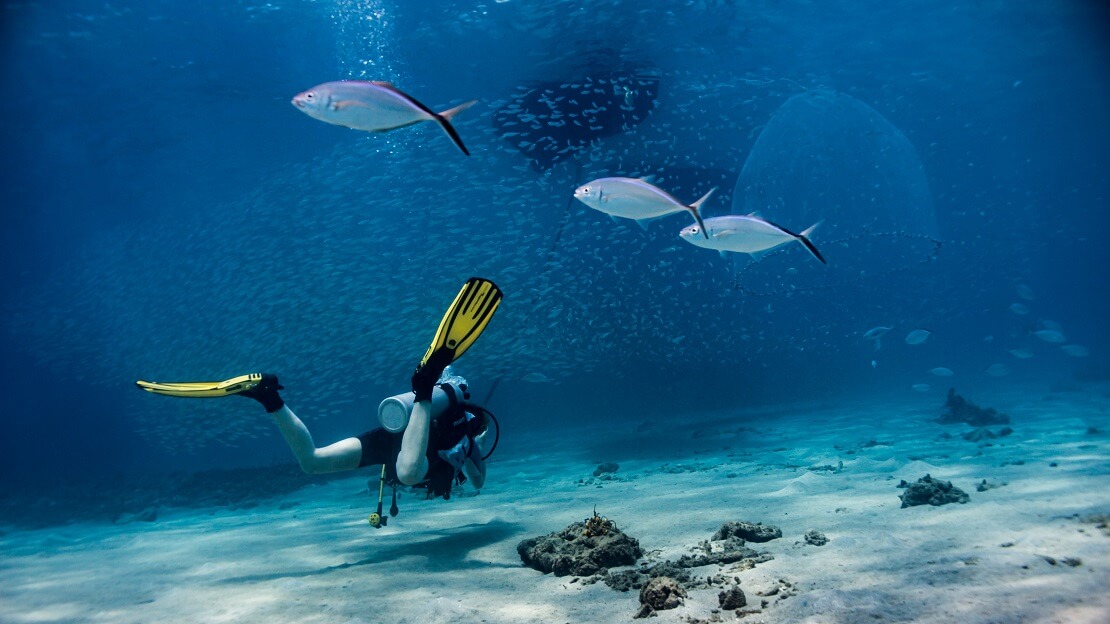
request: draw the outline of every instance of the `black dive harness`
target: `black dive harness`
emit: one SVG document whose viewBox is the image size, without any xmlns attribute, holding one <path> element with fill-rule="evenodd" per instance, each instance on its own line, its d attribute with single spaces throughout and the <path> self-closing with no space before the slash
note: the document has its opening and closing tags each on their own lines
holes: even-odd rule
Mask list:
<svg viewBox="0 0 1110 624">
<path fill-rule="evenodd" d="M 412 487 L 427 489 L 427 499 L 439 496 L 449 500 L 452 482 L 462 485 L 467 480 L 462 470 L 456 468 L 438 455 L 437 442 L 442 439 L 444 428 L 449 432 L 456 427 L 465 428 L 459 441 L 466 439 L 471 448 L 476 448 L 475 438 L 488 428 L 490 421 L 495 425 L 495 437 L 489 451 L 482 457 L 482 461 L 488 460 L 496 449 L 500 436 L 500 423 L 491 411 L 480 405 L 459 401 L 450 387 L 444 383 L 443 387 L 452 398 L 452 406 L 433 420 L 429 443 L 432 448 L 428 451 L 429 461 L 428 478 Z M 389 517 L 395 517 L 399 511 L 397 503 L 397 486 L 401 484 L 395 475 L 387 472 L 387 464 L 383 464 L 379 482 L 379 491 L 376 511 L 368 516 L 369 524 L 375 528 L 386 525 L 388 520 L 383 514 L 384 487 L 388 483 L 393 491 Z M 392 456 L 395 461 L 402 436 L 396 434 Z M 469 394 L 464 394 L 464 398 L 469 398 Z"/>
</svg>

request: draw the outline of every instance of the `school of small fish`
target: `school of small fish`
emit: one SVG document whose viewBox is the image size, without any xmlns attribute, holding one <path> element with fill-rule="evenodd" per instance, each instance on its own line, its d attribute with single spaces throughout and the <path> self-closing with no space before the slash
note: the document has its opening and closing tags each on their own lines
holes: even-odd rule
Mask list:
<svg viewBox="0 0 1110 624">
<path fill-rule="evenodd" d="M 1007 349 L 1008 353 L 1017 360 L 1031 360 L 1037 355 L 1032 348 L 1034 341 L 1058 346 L 1061 352 L 1073 358 L 1084 358 L 1090 355 L 1089 350 L 1083 345 L 1071 343 L 1067 344 L 1067 339 L 1060 324 L 1054 321 L 1045 319 L 1039 322 L 1039 328 L 1027 330 L 1026 346 Z M 987 376 L 997 378 L 1009 376 L 1013 372 L 1011 366 L 1003 362 L 995 362 L 982 367 L 982 373 Z M 931 331 L 924 329 L 910 330 L 903 341 L 908 345 L 914 346 L 926 343 L 933 335 Z M 862 334 L 863 340 L 876 342 L 876 352 L 881 346 L 881 338 L 893 328 L 881 325 L 871 328 Z M 1031 314 L 1031 309 L 1026 303 L 1014 303 L 1008 306 L 1009 311 L 1019 316 L 1025 316 Z M 1023 283 L 1016 286 L 1017 295 L 1026 301 L 1034 301 L 1033 289 Z M 939 366 L 926 371 L 937 377 L 953 377 L 956 373 L 948 367 Z M 917 392 L 928 392 L 932 389 L 929 383 L 916 383 L 910 387 Z M 984 343 L 989 344 L 994 343 L 994 335 L 984 337 Z M 877 367 L 877 362 L 872 360 L 871 364 L 873 368 Z"/>
<path fill-rule="evenodd" d="M 424 101 L 420 82 L 327 81 L 280 102 L 295 124 L 298 110 L 314 119 L 372 134 L 348 133 L 330 152 L 313 154 L 228 198 L 226 204 L 177 217 L 172 223 L 122 223 L 77 252 L 68 269 L 7 306 L 5 317 L 11 338 L 50 367 L 103 387 L 129 386 L 139 376 L 163 379 L 222 378 L 253 371 L 278 372 L 297 413 L 316 419 L 344 417 L 369 423 L 379 399 L 407 386 L 409 373 L 462 280 L 472 275 L 489 276 L 506 292 L 502 312 L 457 368 L 473 383 L 503 377 L 506 383 L 542 384 L 639 361 L 694 370 L 708 362 L 756 366 L 773 357 L 801 357 L 819 347 L 860 339 L 859 310 L 790 306 L 799 323 L 777 323 L 779 311 L 765 300 L 749 300 L 735 294 L 730 264 L 697 248 L 754 255 L 782 248 L 816 270 L 826 261 L 810 237 L 820 216 L 787 227 L 811 226 L 797 234 L 756 214 L 704 216 L 701 209 L 732 205 L 730 190 L 771 110 L 757 108 L 792 96 L 799 88 L 765 75 L 672 66 L 647 76 L 599 72 L 487 93 L 451 93 L 451 101 Z M 242 418 L 227 401 L 177 401 L 126 391 L 120 407 L 143 426 L 140 432 L 179 455 L 274 434 L 267 418 Z M 1087 348 L 1067 341 L 1060 327 L 1043 323 L 1017 351 L 1055 344 L 1068 356 L 1086 357 Z M 641 222 L 688 214 L 693 226 L 648 232 L 609 223 L 600 213 Z M 520 28 L 551 32 L 560 23 L 558 10 L 539 3 Z M 910 330 L 903 341 L 924 355 L 943 337 L 942 328 Z M 877 352 L 892 326 L 880 325 L 862 334 Z M 656 105 L 661 83 L 676 94 L 666 109 Z M 410 36 L 434 40 L 436 27 L 429 21 Z M 954 371 L 939 365 L 930 374 L 950 378 Z M 763 85 L 765 100 L 752 97 L 752 84 Z M 1012 314 L 1025 317 L 1030 305 L 1018 303 Z M 1023 285 L 1016 294 L 1033 302 L 1032 290 Z M 1006 365 L 996 364 L 986 374 L 1007 374 Z M 350 19 L 351 31 L 362 29 L 362 20 Z M 528 60 L 549 62 L 542 50 Z M 929 383 L 909 386 L 927 393 Z"/>
<path fill-rule="evenodd" d="M 127 223 L 109 229 L 74 254 L 70 267 L 8 307 L 6 327 L 23 350 L 94 385 L 129 388 L 135 378 L 218 379 L 256 370 L 279 373 L 290 405 L 312 420 L 345 417 L 372 424 L 373 405 L 408 384 L 407 376 L 461 282 L 471 275 L 491 276 L 507 294 L 501 313 L 458 370 L 476 385 L 502 376 L 506 383 L 553 383 L 620 362 L 655 362 L 662 366 L 693 367 L 724 354 L 746 364 L 802 352 L 835 333 L 843 318 L 814 313 L 805 329 L 774 323 L 775 311 L 764 301 L 747 301 L 731 289 L 731 266 L 677 241 L 677 233 L 646 232 L 601 222 L 592 210 L 570 211 L 571 189 L 581 186 L 579 171 L 605 176 L 610 168 L 658 176 L 669 193 L 706 200 L 710 187 L 732 182 L 736 169 L 700 167 L 691 157 L 671 153 L 669 134 L 717 130 L 690 108 L 685 126 L 637 126 L 587 144 L 551 170 L 538 173 L 504 137 L 493 118 L 510 100 L 484 102 L 453 118 L 453 142 L 426 140 L 425 126 L 447 126 L 391 87 L 367 82 L 352 94 L 326 82 L 295 96 L 290 112 L 308 113 L 309 100 L 326 102 L 317 119 L 369 131 L 364 138 L 354 132 L 331 150 L 281 170 L 218 207 L 182 215 L 171 224 Z M 120 405 L 144 436 L 175 454 L 188 455 L 213 444 L 233 446 L 274 433 L 267 420 L 237 417 L 235 400 L 178 401 L 125 391 Z M 376 97 L 404 108 L 392 119 L 375 114 Z M 736 87 L 720 80 L 711 87 L 727 103 Z M 745 154 L 737 148 L 716 157 L 734 166 Z M 631 164 L 636 153 L 658 164 L 647 172 Z M 665 77 L 678 85 L 703 76 L 675 72 Z M 331 117 L 355 107 L 364 117 Z M 329 111 L 328 102 L 360 101 Z M 694 201 L 677 209 L 693 215 Z M 459 158 L 463 143 L 474 158 Z M 600 81 L 582 81 L 594 90 Z"/>
</svg>

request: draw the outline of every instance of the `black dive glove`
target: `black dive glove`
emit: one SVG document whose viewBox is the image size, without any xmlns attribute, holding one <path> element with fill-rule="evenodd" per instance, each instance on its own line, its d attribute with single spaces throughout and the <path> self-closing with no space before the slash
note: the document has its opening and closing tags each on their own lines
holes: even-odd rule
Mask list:
<svg viewBox="0 0 1110 624">
<path fill-rule="evenodd" d="M 426 401 L 431 400 L 434 387 L 445 369 L 452 361 L 451 352 L 444 348 L 433 353 L 425 364 L 416 368 L 411 378 L 412 389 L 415 394 L 415 401 Z"/>
<path fill-rule="evenodd" d="M 284 406 L 284 402 L 277 392 L 285 388 L 279 383 L 277 375 L 271 374 L 262 374 L 262 380 L 251 389 L 239 393 L 240 396 L 251 398 L 260 402 L 269 414 L 279 410 Z"/>
</svg>

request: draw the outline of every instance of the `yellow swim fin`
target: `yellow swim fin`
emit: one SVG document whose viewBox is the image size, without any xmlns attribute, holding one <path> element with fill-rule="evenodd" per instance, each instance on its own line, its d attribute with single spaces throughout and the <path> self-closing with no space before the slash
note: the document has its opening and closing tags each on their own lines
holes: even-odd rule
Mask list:
<svg viewBox="0 0 1110 624">
<path fill-rule="evenodd" d="M 143 390 L 156 394 L 189 398 L 209 398 L 229 396 L 241 393 L 255 388 L 262 380 L 262 374 L 252 373 L 221 381 L 191 382 L 158 382 L 136 381 L 136 385 Z"/>
<path fill-rule="evenodd" d="M 420 363 L 420 367 L 424 367 L 437 353 L 436 359 L 445 365 L 455 361 L 459 357 L 475 342 L 487 326 L 503 297 L 503 293 L 492 281 L 483 278 L 471 277 L 463 286 L 444 316 L 428 349 Z"/>
</svg>

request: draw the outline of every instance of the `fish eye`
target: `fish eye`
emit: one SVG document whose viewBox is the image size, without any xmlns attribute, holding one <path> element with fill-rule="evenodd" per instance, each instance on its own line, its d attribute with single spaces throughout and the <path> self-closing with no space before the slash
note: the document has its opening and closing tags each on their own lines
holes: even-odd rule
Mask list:
<svg viewBox="0 0 1110 624">
<path fill-rule="evenodd" d="M 587 186 L 586 186 L 582 188 L 583 193 L 585 194 L 589 194 L 591 189 Z"/>
<path fill-rule="evenodd" d="M 311 100 L 314 98 L 314 94 L 313 92 L 309 92 L 305 94 L 305 99 L 310 100 Z"/>
</svg>

